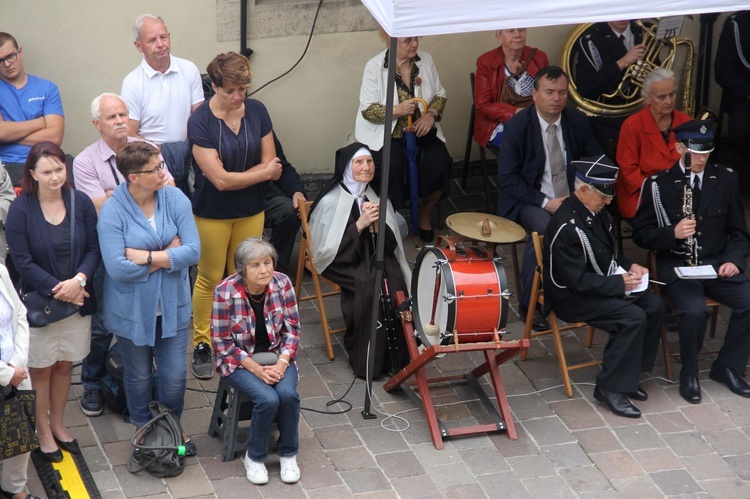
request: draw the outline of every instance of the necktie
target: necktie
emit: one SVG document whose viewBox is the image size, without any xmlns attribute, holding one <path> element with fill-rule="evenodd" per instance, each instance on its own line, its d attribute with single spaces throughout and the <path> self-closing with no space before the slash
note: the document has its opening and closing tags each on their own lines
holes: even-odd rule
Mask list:
<svg viewBox="0 0 750 499">
<path fill-rule="evenodd" d="M 565 161 L 561 147 L 556 135 L 557 125 L 552 124 L 547 127 L 546 134 L 547 155 L 549 160 L 552 179 L 552 183 L 555 197 L 564 197 L 570 194 L 567 176 Z"/>
<path fill-rule="evenodd" d="M 619 38 L 619 39 L 621 42 L 626 51 L 629 50 L 628 44 L 626 39 L 624 35 L 620 33 Z"/>
<path fill-rule="evenodd" d="M 693 213 L 697 212 L 697 208 L 699 207 L 701 192 L 701 184 L 699 175 L 694 175 L 693 180 L 693 184 L 692 188 L 693 194 Z"/>
</svg>

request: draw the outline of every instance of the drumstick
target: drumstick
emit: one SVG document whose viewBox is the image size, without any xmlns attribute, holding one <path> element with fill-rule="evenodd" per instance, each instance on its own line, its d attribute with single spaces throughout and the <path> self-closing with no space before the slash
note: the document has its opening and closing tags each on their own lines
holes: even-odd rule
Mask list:
<svg viewBox="0 0 750 499">
<path fill-rule="evenodd" d="M 431 315 L 430 322 L 424 326 L 424 331 L 427 336 L 437 337 L 440 332 L 439 327 L 435 323 L 435 317 L 441 283 L 441 268 L 439 264 L 436 269 L 436 274 Z"/>
</svg>

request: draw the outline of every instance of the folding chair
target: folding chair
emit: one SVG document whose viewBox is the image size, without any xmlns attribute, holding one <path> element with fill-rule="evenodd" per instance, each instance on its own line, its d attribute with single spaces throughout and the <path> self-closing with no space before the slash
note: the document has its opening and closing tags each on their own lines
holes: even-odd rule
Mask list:
<svg viewBox="0 0 750 499">
<path fill-rule="evenodd" d="M 540 307 L 544 307 L 543 284 L 543 237 L 534 231 L 532 235 L 537 263 L 528 310 L 524 332 L 524 340 L 552 334 L 554 341 L 566 395 L 569 399 L 573 393 L 570 378 L 570 371 L 599 365 L 603 362 L 599 360 L 586 361 L 569 366 L 562 343 L 561 332 L 567 331 L 587 326 L 584 322 L 572 323 L 562 327 L 559 326 L 557 317 L 553 310 L 549 311 L 548 320 L 552 329 L 532 333 L 533 316 L 537 303 Z M 587 348 L 592 346 L 595 328 L 588 325 L 587 338 L 585 344 Z M 527 360 L 527 349 L 521 352 L 521 360 Z"/>
<path fill-rule="evenodd" d="M 300 247 L 296 278 L 295 291 L 299 303 L 310 300 L 316 300 L 324 335 L 327 355 L 330 361 L 334 359 L 334 354 L 331 335 L 346 331 L 345 327 L 335 329 L 331 327 L 325 307 L 324 298 L 339 295 L 341 291 L 339 285 L 319 274 L 312 262 L 312 251 L 310 245 L 308 218 L 312 202 L 308 201 L 299 205 L 302 233 L 300 241 Z M 300 296 L 301 286 L 305 268 L 312 274 L 314 294 L 305 296 Z M 321 281 L 330 287 L 331 291 L 322 292 Z"/>
<path fill-rule="evenodd" d="M 667 332 L 665 327 L 662 328 L 662 344 L 665 360 L 665 365 L 668 379 L 672 381 L 673 377 L 672 358 L 674 357 L 679 358 L 679 352 L 672 353 L 669 345 Z M 718 313 L 721 303 L 711 298 L 707 297 L 705 299 L 706 306 L 711 309 L 711 322 L 709 332 L 711 338 L 715 337 L 718 318 Z M 650 276 L 657 276 L 657 271 L 656 256 L 653 251 L 649 251 L 647 255 L 647 264 Z M 651 287 L 652 292 L 663 299 L 671 309 L 671 303 L 667 297 L 661 293 L 661 285 L 653 283 Z M 719 350 L 703 350 L 698 354 L 716 354 Z"/>
<path fill-rule="evenodd" d="M 468 169 L 473 141 L 475 114 L 476 116 L 476 107 L 474 101 L 474 87 L 475 75 L 472 71 L 470 75 L 472 102 L 467 138 L 464 161 L 464 166 L 461 185 L 465 190 L 468 174 Z M 499 149 L 489 144 L 485 147 L 479 147 L 480 153 L 480 161 L 485 189 L 488 213 L 494 213 L 490 198 L 489 187 L 489 180 L 486 163 L 486 149 L 489 149 L 496 157 L 499 156 Z"/>
</svg>

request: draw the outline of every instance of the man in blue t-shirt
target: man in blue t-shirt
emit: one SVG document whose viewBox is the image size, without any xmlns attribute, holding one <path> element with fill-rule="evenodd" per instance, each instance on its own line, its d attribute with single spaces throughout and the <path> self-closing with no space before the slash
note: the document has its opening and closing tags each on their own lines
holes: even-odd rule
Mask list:
<svg viewBox="0 0 750 499">
<path fill-rule="evenodd" d="M 0 157 L 14 185 L 19 186 L 23 173 L 23 167 L 31 147 L 37 143 L 49 141 L 58 145 L 62 143 L 64 128 L 64 115 L 61 99 L 57 86 L 51 82 L 26 73 L 23 66 L 24 54 L 14 37 L 7 33 L 0 31 Z"/>
</svg>

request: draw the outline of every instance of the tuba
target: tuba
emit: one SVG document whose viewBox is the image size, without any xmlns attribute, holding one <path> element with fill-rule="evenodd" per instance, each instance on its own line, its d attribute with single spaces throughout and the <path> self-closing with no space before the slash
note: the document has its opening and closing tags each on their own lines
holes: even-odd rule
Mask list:
<svg viewBox="0 0 750 499">
<path fill-rule="evenodd" d="M 604 94 L 595 100 L 583 97 L 577 90 L 574 73 L 579 40 L 593 24 L 582 24 L 573 29 L 566 40 L 561 57 L 561 67 L 570 76 L 569 96 L 579 109 L 589 115 L 617 117 L 633 114 L 644 106 L 644 99 L 640 94 L 646 76 L 658 67 L 673 70 L 677 61 L 678 49 L 684 49 L 684 66 L 680 74 L 675 70 L 675 76 L 681 96 L 678 106 L 685 113 L 692 116 L 694 111 L 694 84 L 693 69 L 696 57 L 695 43 L 690 39 L 673 37 L 660 40 L 655 39 L 659 24 L 645 23 L 639 19 L 636 23 L 643 31 L 643 44 L 646 48 L 644 58 L 628 67 L 617 88 L 608 94 Z"/>
</svg>

